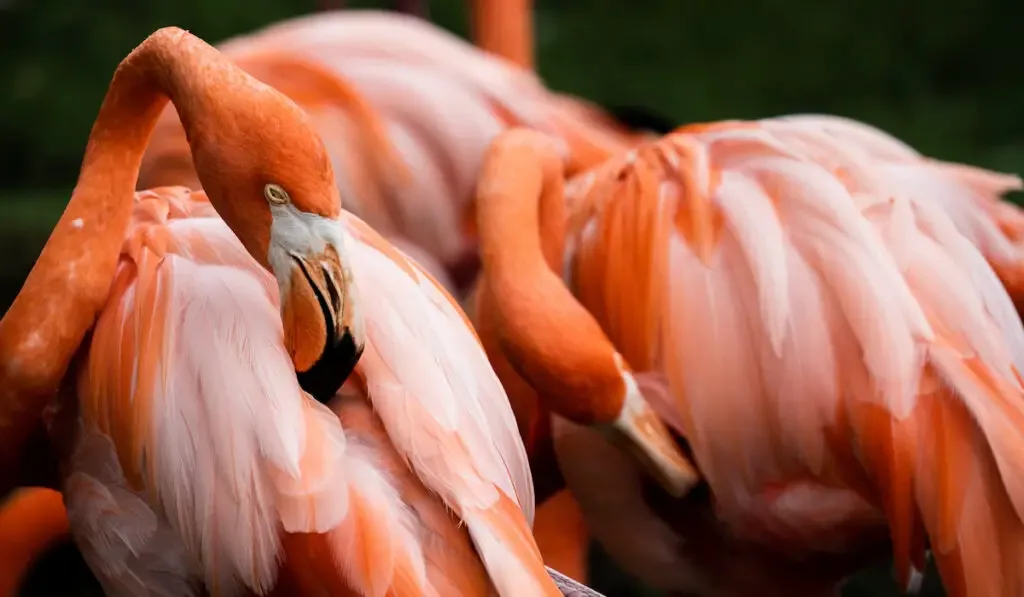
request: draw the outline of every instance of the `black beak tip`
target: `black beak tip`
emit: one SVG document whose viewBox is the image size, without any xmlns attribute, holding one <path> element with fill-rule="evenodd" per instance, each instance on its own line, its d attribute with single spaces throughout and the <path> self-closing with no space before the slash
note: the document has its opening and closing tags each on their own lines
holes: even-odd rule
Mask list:
<svg viewBox="0 0 1024 597">
<path fill-rule="evenodd" d="M 350 330 L 346 330 L 333 342 L 329 342 L 325 350 L 315 364 L 306 371 L 296 373 L 301 388 L 321 403 L 326 404 L 334 397 L 340 388 L 353 371 L 362 355 L 364 347 L 357 344 Z"/>
</svg>

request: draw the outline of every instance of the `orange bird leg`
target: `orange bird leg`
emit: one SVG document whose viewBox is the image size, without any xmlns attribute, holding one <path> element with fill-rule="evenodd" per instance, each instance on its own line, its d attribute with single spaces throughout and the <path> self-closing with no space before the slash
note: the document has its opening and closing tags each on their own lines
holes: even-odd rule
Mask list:
<svg viewBox="0 0 1024 597">
<path fill-rule="evenodd" d="M 0 597 L 14 597 L 26 573 L 38 556 L 48 548 L 68 536 L 69 530 L 65 508 L 60 493 L 51 489 L 37 488 L 17 489 L 0 508 L 0 554 L 4 554 L 0 561 Z"/>
<path fill-rule="evenodd" d="M 499 344 L 516 371 L 537 391 L 541 400 L 554 412 L 579 424 L 596 426 L 638 453 L 639 457 L 672 495 L 683 495 L 699 480 L 695 468 L 679 451 L 663 422 L 656 416 L 641 393 L 629 367 L 590 314 L 576 300 L 550 266 L 555 257 L 552 248 L 563 245 L 565 218 L 558 215 L 564 208 L 562 165 L 552 142 L 542 134 L 522 129 L 513 129 L 500 135 L 486 154 L 478 188 L 477 207 L 484 281 L 492 292 Z M 555 238 L 541 246 L 541 233 Z"/>
<path fill-rule="evenodd" d="M 474 0 L 471 10 L 472 14 L 471 32 L 476 45 L 482 49 L 512 62 L 526 69 L 534 70 L 532 16 L 532 0 Z"/>
</svg>

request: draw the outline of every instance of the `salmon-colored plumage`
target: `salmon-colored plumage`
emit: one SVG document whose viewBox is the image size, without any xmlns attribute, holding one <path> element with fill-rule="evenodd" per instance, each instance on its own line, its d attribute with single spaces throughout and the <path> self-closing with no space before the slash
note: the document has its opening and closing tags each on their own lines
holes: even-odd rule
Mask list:
<svg viewBox="0 0 1024 597">
<path fill-rule="evenodd" d="M 688 127 L 576 178 L 566 186 L 567 223 L 564 276 L 574 295 L 550 292 L 531 301 L 499 299 L 494 321 L 500 348 L 546 406 L 579 423 L 556 418 L 555 443 L 564 474 L 596 538 L 630 571 L 668 590 L 709 595 L 825 595 L 872 557 L 883 555 L 885 538 L 890 539 L 898 577 L 908 588 L 919 582 L 928 543 L 951 596 L 1015 595 L 1024 589 L 1019 563 L 1024 544 L 1024 479 L 1019 456 L 1024 448 L 1024 328 L 997 276 L 935 198 L 886 179 L 886 160 L 856 152 L 856 142 L 823 152 L 829 133 L 809 133 L 805 122 L 777 120 Z M 645 498 L 637 464 L 611 447 L 562 401 L 559 386 L 543 373 L 581 341 L 570 332 L 569 301 L 584 307 L 636 375 L 643 396 L 688 444 L 713 501 L 699 496 Z M 482 174 L 480 199 L 500 197 L 523 206 L 545 202 L 524 169 L 544 164 L 544 151 L 534 148 L 534 164 L 502 159 L 530 133 L 515 131 L 499 137 Z M 480 213 L 485 279 L 501 268 L 523 288 L 549 287 L 543 255 L 519 251 L 519 259 L 487 252 L 489 234 L 498 231 L 497 220 Z M 916 165 L 919 185 L 936 165 L 921 160 Z M 527 239 L 546 224 L 535 220 L 517 233 Z"/>
<path fill-rule="evenodd" d="M 1004 194 L 1024 188 L 1020 176 L 998 173 L 971 166 L 927 158 L 897 139 L 873 127 L 856 121 L 832 116 L 800 115 L 777 119 L 781 126 L 774 124 L 774 120 L 765 121 L 765 127 L 780 129 L 787 140 L 798 143 L 816 156 L 844 172 L 843 177 L 857 176 L 862 184 L 881 185 L 924 201 L 932 202 L 946 212 L 961 233 L 980 250 L 1003 282 L 1019 312 L 1024 311 L 1024 213 L 1018 205 L 1001 199 Z M 861 165 L 866 162 L 872 165 L 867 171 Z"/>
</svg>

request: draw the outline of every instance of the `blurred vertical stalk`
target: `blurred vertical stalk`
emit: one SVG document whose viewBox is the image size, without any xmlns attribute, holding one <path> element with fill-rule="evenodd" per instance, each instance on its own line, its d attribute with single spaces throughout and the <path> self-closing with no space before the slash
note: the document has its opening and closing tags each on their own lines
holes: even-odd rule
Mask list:
<svg viewBox="0 0 1024 597">
<path fill-rule="evenodd" d="M 317 0 L 317 9 L 320 11 L 327 11 L 344 9 L 346 4 L 345 0 Z"/>
<path fill-rule="evenodd" d="M 471 33 L 476 45 L 485 51 L 502 57 L 525 69 L 534 70 L 533 0 L 472 0 L 471 5 Z"/>
</svg>

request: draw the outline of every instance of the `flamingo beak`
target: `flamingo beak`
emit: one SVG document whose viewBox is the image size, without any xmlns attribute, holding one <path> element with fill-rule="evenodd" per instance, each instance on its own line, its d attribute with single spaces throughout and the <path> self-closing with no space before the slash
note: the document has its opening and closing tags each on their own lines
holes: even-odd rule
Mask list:
<svg viewBox="0 0 1024 597">
<path fill-rule="evenodd" d="M 700 476 L 693 464 L 685 457 L 664 423 L 643 397 L 632 378 L 632 385 L 627 384 L 627 393 L 620 412 L 610 426 L 610 439 L 634 455 L 671 496 L 678 498 L 685 496 L 700 480 Z"/>
<path fill-rule="evenodd" d="M 306 255 L 295 252 L 288 253 L 292 263 L 291 283 L 286 295 L 282 297 L 282 318 L 286 339 L 301 387 L 319 401 L 325 403 L 330 400 L 355 368 L 362 354 L 365 344 L 362 322 L 358 312 L 351 275 L 342 264 L 336 247 L 328 242 L 322 253 Z"/>
</svg>

